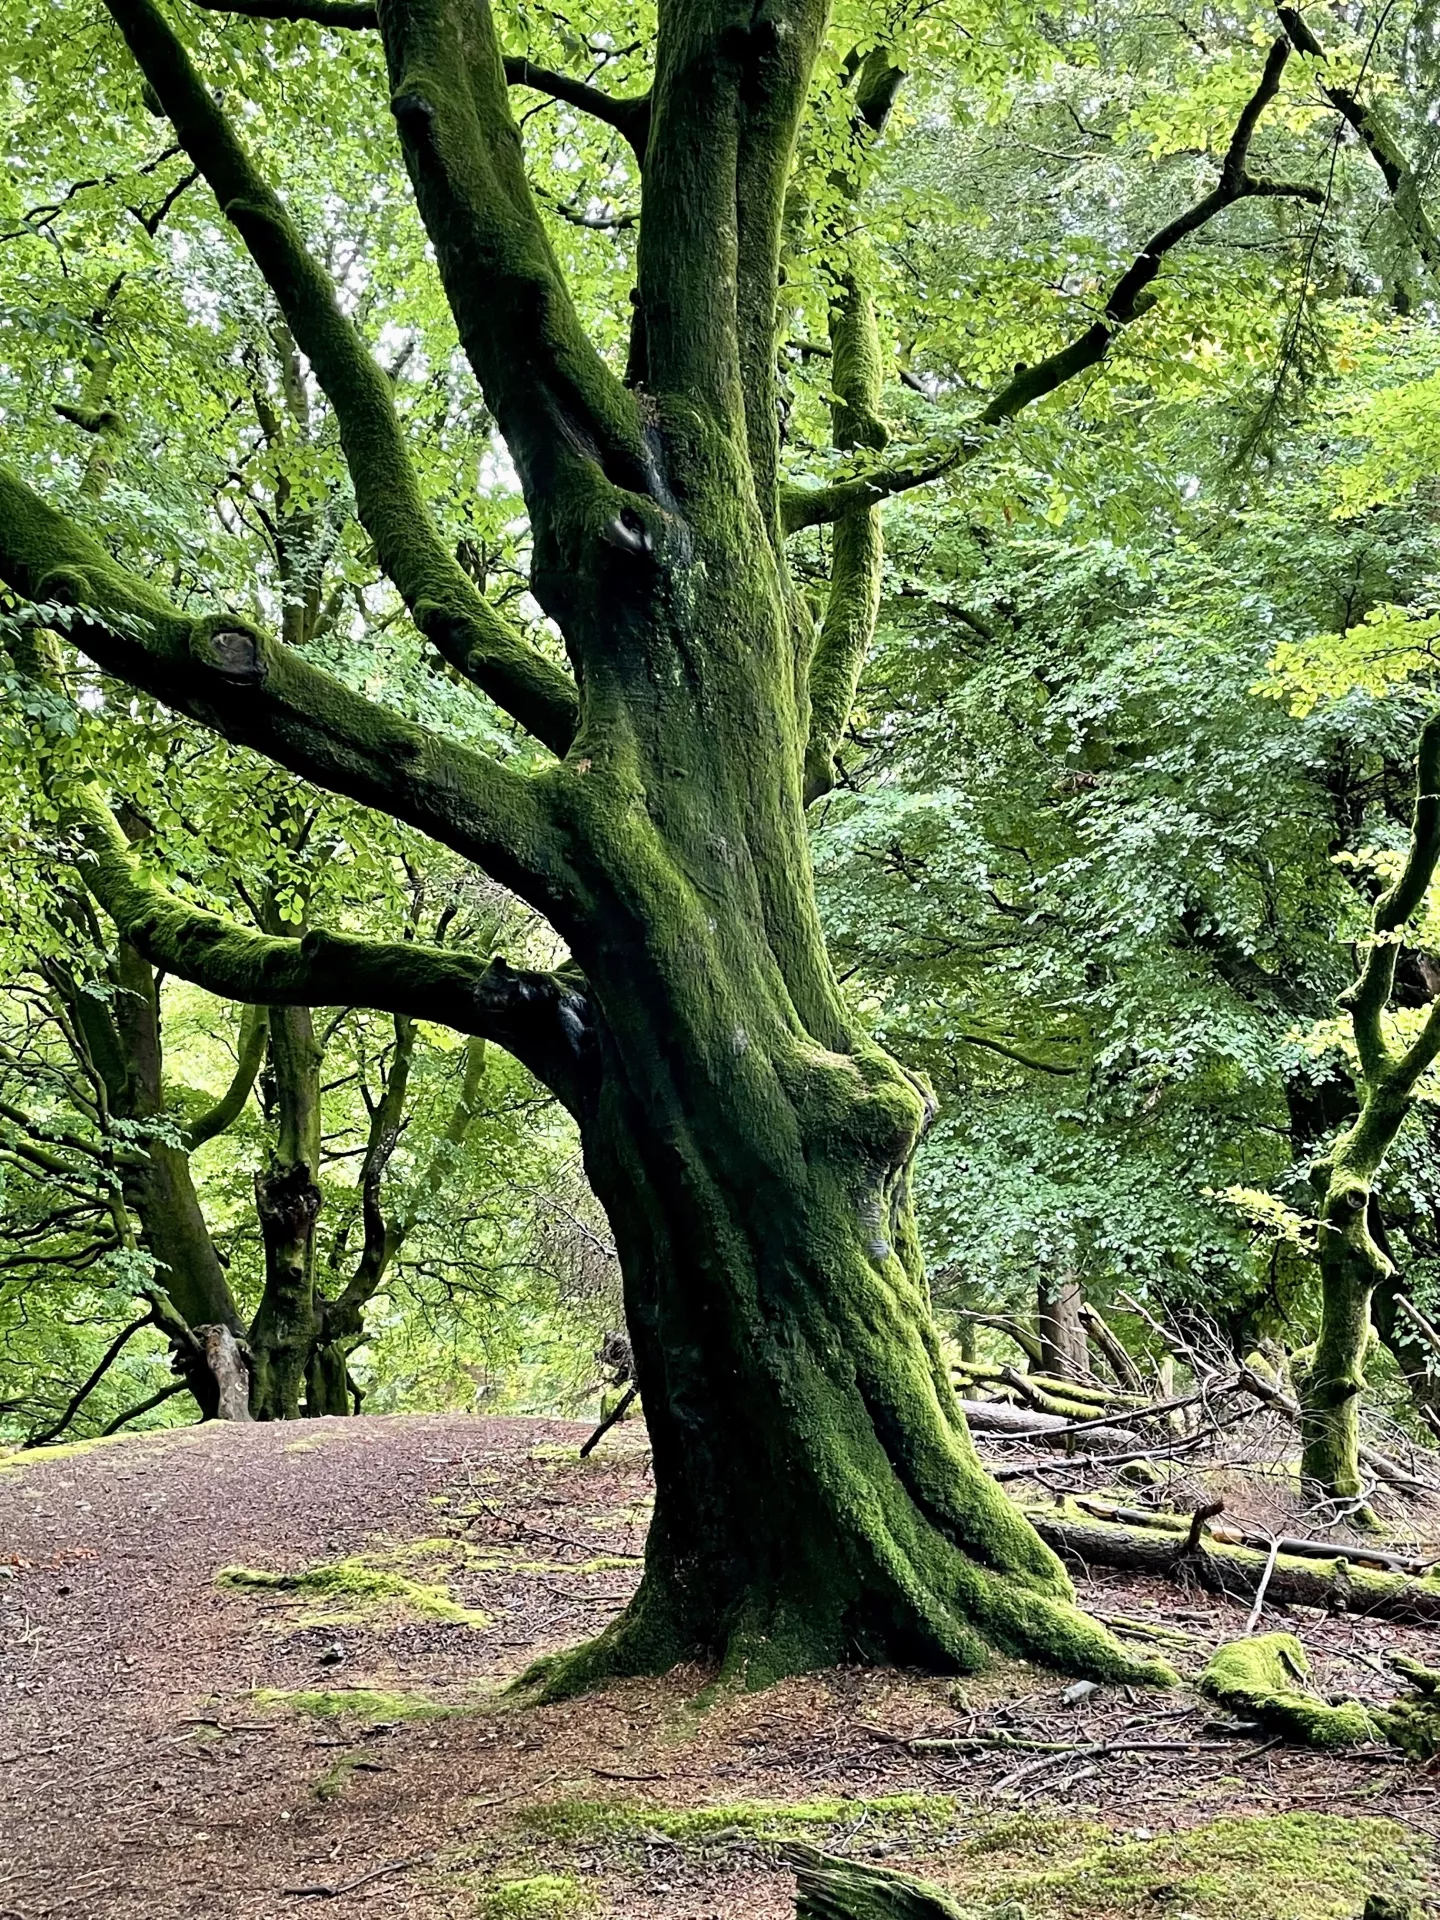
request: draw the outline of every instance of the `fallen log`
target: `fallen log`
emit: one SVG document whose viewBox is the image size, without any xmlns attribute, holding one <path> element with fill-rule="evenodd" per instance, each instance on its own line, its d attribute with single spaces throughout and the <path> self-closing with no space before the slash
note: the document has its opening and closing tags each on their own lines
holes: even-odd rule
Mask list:
<svg viewBox="0 0 1440 1920">
<path fill-rule="evenodd" d="M 1247 1546 L 1267 1553 L 1274 1543 L 1280 1552 L 1299 1557 L 1331 1561 L 1341 1554 L 1352 1563 L 1422 1575 L 1438 1561 L 1399 1554 L 1363 1543 L 1339 1543 L 1283 1534 L 1273 1543 L 1269 1535 L 1235 1528 L 1227 1524 L 1211 1527 L 1209 1538 L 1218 1544 Z M 1184 1530 L 1190 1525 L 1190 1516 L 1115 1505 L 1091 1496 L 1076 1496 L 1075 1504 L 1089 1514 L 1112 1523 Z"/>
<path fill-rule="evenodd" d="M 1248 1603 L 1259 1589 L 1271 1556 L 1248 1547 L 1202 1538 L 1191 1548 L 1188 1539 L 1156 1528 L 1138 1531 L 1092 1518 L 1028 1507 L 1024 1510 L 1038 1534 L 1065 1559 L 1146 1572 L 1180 1582 L 1191 1582 L 1226 1598 Z M 1343 1549 L 1329 1561 L 1278 1553 L 1266 1589 L 1272 1602 L 1427 1624 L 1440 1623 L 1440 1580 L 1361 1566 Z"/>
<path fill-rule="evenodd" d="M 1004 1403 L 961 1399 L 959 1405 L 972 1431 L 1006 1436 L 1013 1439 L 1026 1439 L 1067 1452 L 1081 1451 L 1092 1446 L 1110 1449 L 1134 1449 L 1134 1432 L 1114 1426 L 1093 1423 L 1088 1420 L 1082 1423 Z M 1084 1434 L 1083 1446 L 1076 1446 L 1077 1429 Z"/>
</svg>

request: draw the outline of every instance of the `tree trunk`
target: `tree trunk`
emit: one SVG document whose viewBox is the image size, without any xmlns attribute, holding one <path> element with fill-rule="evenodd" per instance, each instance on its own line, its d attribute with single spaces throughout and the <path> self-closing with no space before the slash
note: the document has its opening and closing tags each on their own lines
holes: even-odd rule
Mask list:
<svg viewBox="0 0 1440 1920">
<path fill-rule="evenodd" d="M 641 1396 L 653 1449 L 656 1496 L 643 1581 L 633 1603 L 600 1640 L 548 1666 L 551 1692 L 576 1689 L 605 1674 L 660 1671 L 697 1655 L 755 1687 L 792 1673 L 859 1659 L 963 1672 L 984 1665 L 994 1647 L 1105 1677 L 1136 1676 L 1138 1664 L 1073 1606 L 1069 1577 L 977 1461 L 933 1327 L 908 1204 L 909 1161 L 931 1107 L 921 1086 L 871 1044 L 825 1050 L 793 1034 L 766 1038 L 764 1013 L 737 1021 L 735 1001 L 713 980 L 694 983 L 691 1024 L 642 1053 L 643 1085 L 635 1092 L 606 1035 L 600 1097 L 581 1125 L 587 1169 L 617 1238 Z M 709 1022 L 700 1005 L 723 1008 L 726 1026 L 704 1072 L 671 1080 Z M 659 1003 L 631 986 L 627 1008 L 631 1026 Z"/>
<path fill-rule="evenodd" d="M 1080 1314 L 1085 1300 L 1079 1282 L 1071 1275 L 1042 1273 L 1037 1285 L 1037 1325 L 1041 1346 L 1041 1372 L 1064 1379 L 1083 1380 L 1089 1377 L 1089 1354 L 1086 1330 Z"/>
<path fill-rule="evenodd" d="M 1318 1224 L 1318 1257 L 1321 1285 L 1321 1320 L 1317 1343 L 1296 1376 L 1302 1415 L 1302 1474 L 1334 1499 L 1355 1500 L 1365 1493 L 1360 1460 L 1359 1415 L 1366 1355 L 1372 1334 L 1370 1308 L 1373 1289 L 1392 1275 L 1394 1267 L 1372 1232 L 1373 1181 L 1411 1103 L 1386 1089 L 1370 1092 L 1355 1124 L 1337 1141 L 1330 1158 Z"/>
<path fill-rule="evenodd" d="M 318 1180 L 321 1122 L 319 1080 L 320 1053 L 308 1007 L 273 1008 L 270 1023 L 270 1056 L 278 1126 L 274 1150 L 266 1170 L 256 1177 L 256 1200 L 265 1258 L 265 1281 L 261 1303 L 250 1332 L 253 1380 L 251 1407 L 257 1420 L 297 1419 L 319 1328 L 315 1294 L 315 1230 L 321 1202 Z"/>
<path fill-rule="evenodd" d="M 125 1203 L 139 1222 L 141 1243 L 155 1262 L 155 1282 L 184 1326 L 171 1328 L 173 1357 L 205 1419 L 231 1417 L 237 1401 L 199 1339 L 186 1339 L 185 1329 L 224 1328 L 234 1342 L 244 1328 L 197 1196 L 187 1150 L 160 1136 L 161 1125 L 175 1125 L 165 1106 L 160 1007 L 154 969 L 128 940 L 120 940 L 112 969 L 114 996 L 107 1002 L 77 988 L 65 972 L 51 975 L 72 1013 L 76 1029 L 103 1084 L 113 1117 L 146 1127 L 143 1161 L 125 1168 L 121 1182 Z M 236 1346 L 233 1359 L 244 1369 L 243 1357 Z"/>
<path fill-rule="evenodd" d="M 1371 1334 L 1370 1298 L 1378 1273 L 1357 1242 L 1365 1233 L 1363 1201 L 1357 1219 L 1336 1220 L 1337 1209 L 1328 1202 L 1321 1218 L 1321 1324 L 1318 1338 L 1298 1381 L 1302 1413 L 1302 1474 L 1334 1498 L 1353 1499 L 1365 1493 L 1359 1462 L 1359 1408 L 1365 1384 L 1363 1367 Z"/>
</svg>

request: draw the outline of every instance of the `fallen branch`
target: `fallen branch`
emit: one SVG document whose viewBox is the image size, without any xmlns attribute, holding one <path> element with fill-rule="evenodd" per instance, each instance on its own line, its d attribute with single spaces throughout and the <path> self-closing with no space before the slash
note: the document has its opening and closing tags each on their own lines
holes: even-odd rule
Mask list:
<svg viewBox="0 0 1440 1920">
<path fill-rule="evenodd" d="M 1278 1536 L 1271 1542 L 1266 1564 L 1258 1585 L 1251 1611 L 1247 1619 L 1243 1637 L 1250 1637 L 1260 1620 L 1267 1590 L 1273 1575 L 1280 1547 L 1280 1537 Z"/>
<path fill-rule="evenodd" d="M 1281 1534 L 1278 1541 L 1280 1551 L 1293 1556 L 1332 1560 L 1341 1554 L 1353 1563 L 1369 1564 L 1387 1570 L 1424 1575 L 1437 1561 L 1399 1554 L 1365 1544 L 1340 1543 Z M 1182 1529 L 1189 1521 L 1193 1533 L 1195 1516 L 1121 1506 L 1089 1496 L 1077 1496 L 1074 1504 L 1101 1519 L 1127 1525 L 1137 1525 L 1171 1529 Z M 1210 1538 L 1222 1545 L 1243 1546 L 1267 1552 L 1271 1542 L 1269 1534 L 1228 1528 L 1212 1530 Z M 1211 1519 L 1224 1507 L 1200 1510 L 1202 1519 Z"/>
<path fill-rule="evenodd" d="M 607 1417 L 601 1421 L 579 1450 L 579 1458 L 587 1458 L 607 1432 L 622 1419 L 638 1395 L 639 1389 L 632 1384 L 626 1391 Z"/>
<path fill-rule="evenodd" d="M 1143 1392 L 1143 1381 L 1131 1355 L 1097 1309 L 1088 1303 L 1081 1303 L 1079 1316 L 1088 1333 L 1111 1367 L 1121 1388 L 1137 1394 Z"/>
<path fill-rule="evenodd" d="M 1085 1431 L 1098 1445 L 1122 1448 L 1133 1446 L 1134 1435 L 1119 1427 L 1089 1420 L 1077 1422 L 1025 1408 L 1018 1408 L 1005 1403 L 961 1399 L 958 1403 L 972 1432 L 1000 1434 L 1009 1438 L 1030 1440 L 1038 1444 L 1073 1453 L 1072 1436 Z"/>
</svg>

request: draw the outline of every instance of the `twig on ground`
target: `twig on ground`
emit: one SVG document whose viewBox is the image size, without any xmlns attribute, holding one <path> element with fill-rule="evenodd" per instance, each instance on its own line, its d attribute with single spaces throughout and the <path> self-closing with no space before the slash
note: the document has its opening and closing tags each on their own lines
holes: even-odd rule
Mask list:
<svg viewBox="0 0 1440 1920">
<path fill-rule="evenodd" d="M 288 1896 L 299 1898 L 313 1897 L 334 1898 L 353 1891 L 376 1880 L 428 1863 L 436 1857 L 432 1852 L 402 1859 L 388 1863 L 345 1882 L 332 1885 L 323 1883 L 287 1888 L 283 1890 Z"/>
</svg>

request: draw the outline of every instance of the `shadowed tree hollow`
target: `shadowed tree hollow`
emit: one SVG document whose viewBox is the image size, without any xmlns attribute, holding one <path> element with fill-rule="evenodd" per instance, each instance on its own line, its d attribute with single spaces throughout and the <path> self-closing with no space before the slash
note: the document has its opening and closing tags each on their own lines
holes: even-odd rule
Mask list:
<svg viewBox="0 0 1440 1920">
<path fill-rule="evenodd" d="M 398 140 L 462 347 L 520 476 L 533 544 L 532 593 L 564 641 L 568 671 L 511 623 L 459 564 L 429 518 L 385 374 L 241 138 L 231 77 L 223 112 L 168 14 L 150 0 L 106 0 L 148 91 L 254 263 L 333 412 L 362 524 L 423 640 L 546 750 L 538 765 L 504 761 L 362 696 L 244 617 L 183 611 L 9 471 L 0 476 L 0 575 L 107 672 L 304 777 L 416 827 L 504 883 L 547 918 L 571 956 L 557 973 L 524 972 L 491 957 L 314 931 L 297 940 L 258 934 L 200 912 L 147 876 L 93 781 L 71 781 L 58 797 L 96 896 L 138 953 L 214 991 L 266 1007 L 351 1004 L 438 1020 L 511 1049 L 576 1117 L 589 1177 L 613 1227 L 655 1466 L 656 1506 L 640 1593 L 609 1632 L 550 1673 L 556 1689 L 701 1655 L 756 1683 L 838 1660 L 887 1660 L 964 1671 L 998 1647 L 1100 1675 L 1150 1674 L 1075 1608 L 1063 1568 L 977 1464 L 934 1333 L 908 1201 L 909 1166 L 932 1110 L 928 1088 L 876 1045 L 836 984 L 816 911 L 805 807 L 830 786 L 880 596 L 880 501 L 951 471 L 1015 413 L 1096 364 L 1145 306 L 1168 253 L 1246 196 L 1321 198 L 1318 189 L 1253 176 L 1249 148 L 1289 53 L 1275 41 L 1208 193 L 1149 239 L 1084 334 L 992 396 L 968 438 L 888 457 L 878 409 L 883 368 L 864 246 L 835 215 L 831 339 L 834 442 L 849 458 L 832 484 L 797 489 L 783 482 L 776 315 L 794 158 L 828 15 L 818 0 L 661 0 L 648 95 L 624 100 L 505 56 L 484 0 L 400 0 L 236 9 L 381 35 L 390 97 L 373 101 L 373 140 Z M 622 132 L 642 170 L 629 366 L 622 378 L 587 337 L 527 181 L 510 89 L 547 91 Z M 844 68 L 854 152 L 879 135 L 902 74 L 883 49 L 860 48 Z M 829 601 L 818 624 L 786 561 L 790 534 L 832 525 Z M 856 191 L 843 163 L 829 177 L 842 211 Z"/>
</svg>

